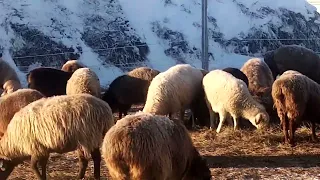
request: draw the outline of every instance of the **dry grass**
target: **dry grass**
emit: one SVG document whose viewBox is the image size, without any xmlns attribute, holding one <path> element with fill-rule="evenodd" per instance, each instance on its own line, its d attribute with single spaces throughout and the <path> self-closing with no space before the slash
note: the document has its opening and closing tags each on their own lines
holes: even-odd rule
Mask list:
<svg viewBox="0 0 320 180">
<path fill-rule="evenodd" d="M 292 148 L 288 145 L 285 145 L 281 142 L 283 137 L 280 128 L 274 128 L 264 132 L 260 132 L 256 130 L 241 130 L 233 131 L 232 128 L 225 126 L 220 134 L 217 134 L 213 131 L 206 129 L 200 129 L 190 132 L 195 145 L 207 160 L 214 179 L 305 179 L 320 179 L 320 143 L 312 143 L 309 137 L 311 131 L 306 128 L 300 128 L 296 134 L 297 147 Z M 78 167 L 76 154 L 72 152 L 64 155 L 52 154 L 48 166 L 48 171 L 49 179 L 66 180 L 76 179 L 77 171 Z M 15 169 L 8 179 L 23 179 L 30 180 L 35 178 L 30 169 L 28 161 Z M 86 179 L 93 179 L 93 175 L 92 162 L 90 161 L 86 175 Z M 102 160 L 102 179 L 108 179 L 108 172 Z"/>
</svg>

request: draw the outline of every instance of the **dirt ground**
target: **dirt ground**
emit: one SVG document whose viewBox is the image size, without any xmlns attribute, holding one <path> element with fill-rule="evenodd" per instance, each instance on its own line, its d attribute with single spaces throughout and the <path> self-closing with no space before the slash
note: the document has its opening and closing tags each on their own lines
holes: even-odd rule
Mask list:
<svg viewBox="0 0 320 180">
<path fill-rule="evenodd" d="M 299 179 L 303 180 L 320 179 L 320 143 L 312 143 L 309 136 L 312 131 L 304 127 L 299 129 L 296 135 L 297 146 L 292 149 L 289 145 L 285 145 L 281 142 L 283 137 L 279 127 L 274 127 L 268 131 L 262 132 L 255 130 L 240 130 L 234 131 L 231 127 L 224 126 L 221 133 L 217 134 L 209 129 L 197 129 L 190 132 L 195 145 L 203 156 L 207 159 L 213 178 L 214 179 L 271 179 L 275 180 L 280 179 Z M 52 154 L 48 164 L 48 179 L 57 180 L 71 180 L 76 178 L 78 167 L 78 161 L 75 153 L 71 152 L 63 155 L 56 154 Z M 11 180 L 23 179 L 28 180 L 35 179 L 33 174 L 30 169 L 28 161 L 16 168 L 9 178 Z M 86 179 L 93 179 L 93 166 L 92 161 L 89 161 L 89 168 L 86 173 Z M 107 168 L 102 160 L 101 175 L 101 179 L 108 179 Z"/>
</svg>

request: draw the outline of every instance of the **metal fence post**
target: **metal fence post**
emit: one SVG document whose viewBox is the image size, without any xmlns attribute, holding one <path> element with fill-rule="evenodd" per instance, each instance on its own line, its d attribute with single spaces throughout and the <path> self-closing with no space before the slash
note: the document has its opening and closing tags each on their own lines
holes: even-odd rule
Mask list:
<svg viewBox="0 0 320 180">
<path fill-rule="evenodd" d="M 207 0 L 202 0 L 202 68 L 206 70 L 210 69 L 209 68 L 208 48 L 208 37 L 207 20 Z"/>
</svg>

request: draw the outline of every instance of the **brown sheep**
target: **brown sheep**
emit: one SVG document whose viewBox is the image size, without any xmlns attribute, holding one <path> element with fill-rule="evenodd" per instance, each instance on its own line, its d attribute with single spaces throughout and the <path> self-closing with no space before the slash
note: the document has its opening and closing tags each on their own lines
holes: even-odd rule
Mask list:
<svg viewBox="0 0 320 180">
<path fill-rule="evenodd" d="M 0 138 L 6 132 L 7 126 L 16 112 L 17 112 L 24 107 L 34 101 L 35 101 L 44 97 L 44 95 L 39 92 L 39 91 L 31 89 L 19 89 L 19 90 L 0 98 L 0 107 L 1 111 L 0 116 Z"/>
<path fill-rule="evenodd" d="M 259 102 L 264 105 L 268 113 L 271 117 L 270 118 L 271 122 L 276 123 L 278 119 L 276 112 L 273 108 L 273 102 L 271 94 L 272 85 L 274 81 L 274 79 L 271 71 L 267 64 L 262 60 L 258 58 L 253 58 L 251 59 L 250 59 L 242 66 L 241 71 L 248 77 L 249 83 L 249 90 L 253 97 Z"/>
<path fill-rule="evenodd" d="M 50 153 L 65 153 L 77 150 L 79 159 L 79 171 L 78 178 L 84 178 L 90 154 L 94 163 L 94 179 L 100 179 L 100 173 L 101 154 L 99 149 L 105 134 L 114 123 L 113 117 L 109 105 L 100 99 L 88 94 L 76 94 L 74 95 L 63 95 L 40 99 L 29 104 L 16 113 L 9 124 L 6 132 L 0 141 L 0 175 L 1 179 L 6 179 L 18 164 L 31 159 L 31 168 L 38 179 L 46 180 L 46 167 Z M 41 167 L 42 171 L 41 175 L 37 166 L 38 162 Z"/>
<path fill-rule="evenodd" d="M 3 91 L 2 95 L 4 95 L 12 92 L 18 89 L 22 88 L 22 86 L 17 74 L 15 70 L 10 66 L 8 62 L 7 62 L 1 58 L 0 59 L 0 70 L 1 74 L 0 79 L 0 86 L 2 87 Z"/>
<path fill-rule="evenodd" d="M 284 142 L 289 142 L 291 146 L 295 146 L 294 138 L 294 134 L 296 129 L 302 120 L 307 120 L 311 122 L 311 127 L 312 133 L 311 137 L 313 141 L 316 141 L 317 139 L 315 132 L 315 123 L 318 123 L 318 119 L 320 118 L 320 113 L 318 108 L 320 105 L 320 85 L 311 79 L 304 75 L 296 71 L 289 70 L 282 74 L 274 83 L 272 87 L 272 96 L 275 104 L 274 105 L 277 110 L 278 115 L 280 119 L 284 135 Z M 290 132 L 288 136 L 288 127 Z"/>
<path fill-rule="evenodd" d="M 72 72 L 72 73 L 76 71 L 77 69 L 87 67 L 84 64 L 77 60 L 69 60 L 62 66 L 61 70 L 67 72 Z"/>
<path fill-rule="evenodd" d="M 128 115 L 116 123 L 107 133 L 104 139 L 102 147 L 102 155 L 105 161 L 111 177 L 116 180 L 173 180 L 207 180 L 211 179 L 210 171 L 205 161 L 194 146 L 187 130 L 181 122 L 172 120 L 164 116 L 154 115 L 140 111 L 133 115 Z"/>
</svg>

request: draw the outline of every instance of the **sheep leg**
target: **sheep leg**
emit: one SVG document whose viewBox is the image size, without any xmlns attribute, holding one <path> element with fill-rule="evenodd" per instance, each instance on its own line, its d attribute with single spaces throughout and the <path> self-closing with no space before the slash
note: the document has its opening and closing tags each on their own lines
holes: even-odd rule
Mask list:
<svg viewBox="0 0 320 180">
<path fill-rule="evenodd" d="M 212 109 L 212 107 L 210 103 L 207 99 L 206 97 L 205 100 L 205 101 L 207 105 L 209 111 L 210 121 L 210 129 L 212 129 L 216 126 L 214 126 L 215 115 Z"/>
<path fill-rule="evenodd" d="M 220 112 L 219 115 L 219 119 L 220 119 L 218 127 L 216 131 L 218 133 L 220 133 L 222 126 L 226 120 L 226 114 L 224 112 Z"/>
<path fill-rule="evenodd" d="M 96 179 L 100 179 L 100 174 L 101 154 L 99 148 L 96 149 L 91 152 L 91 156 L 93 160 L 94 164 L 94 178 Z"/>
<path fill-rule="evenodd" d="M 122 112 L 123 111 L 119 110 L 119 116 L 118 114 L 119 119 L 122 119 Z"/>
<path fill-rule="evenodd" d="M 169 113 L 168 115 L 170 120 L 172 117 L 172 113 Z"/>
<path fill-rule="evenodd" d="M 42 157 L 39 161 L 40 167 L 41 165 L 42 175 L 43 179 L 46 179 L 46 176 L 47 164 L 49 156 L 44 156 L 46 157 Z"/>
<path fill-rule="evenodd" d="M 317 142 L 318 140 L 318 139 L 315 132 L 315 122 L 312 121 L 311 124 L 311 129 L 312 133 L 311 137 L 313 142 Z"/>
<path fill-rule="evenodd" d="M 184 122 L 184 117 L 185 111 L 186 110 L 182 109 L 180 111 L 180 121 L 183 122 Z"/>
<path fill-rule="evenodd" d="M 79 170 L 78 177 L 79 179 L 83 179 L 85 175 L 85 172 L 87 168 L 88 164 L 88 160 L 85 158 L 84 153 L 82 150 L 78 150 L 79 166 Z"/>
<path fill-rule="evenodd" d="M 295 132 L 295 128 L 294 125 L 295 127 L 294 120 L 290 119 L 289 122 L 289 129 L 290 133 L 289 136 L 290 134 L 289 138 L 289 142 L 292 147 L 295 146 L 294 137 Z"/>
<path fill-rule="evenodd" d="M 239 129 L 239 118 L 235 117 L 237 116 L 232 116 L 234 123 L 234 130 L 235 130 Z"/>
<path fill-rule="evenodd" d="M 41 158 L 36 156 L 32 156 L 31 159 L 31 168 L 35 175 L 36 175 L 37 179 L 42 180 L 46 180 L 46 176 L 44 174 L 44 176 L 40 174 L 40 172 L 37 166 L 37 165 Z"/>
</svg>

